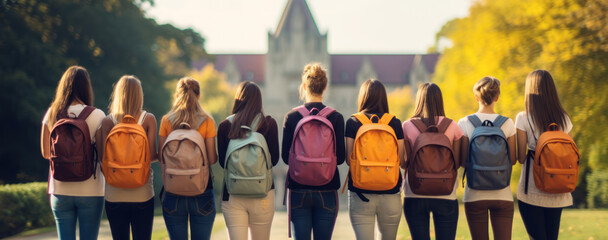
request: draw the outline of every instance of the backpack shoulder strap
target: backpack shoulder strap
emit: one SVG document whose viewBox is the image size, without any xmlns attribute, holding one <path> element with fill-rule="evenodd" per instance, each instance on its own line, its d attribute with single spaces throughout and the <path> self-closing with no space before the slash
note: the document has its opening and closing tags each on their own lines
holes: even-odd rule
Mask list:
<svg viewBox="0 0 608 240">
<path fill-rule="evenodd" d="M 231 123 L 233 123 L 234 119 L 235 114 L 234 116 L 234 114 L 230 115 L 225 119 L 227 120 Z"/>
<path fill-rule="evenodd" d="M 394 117 L 395 116 L 389 113 L 384 113 L 382 117 L 378 122 L 379 123 L 383 124 L 388 125 L 390 122 Z"/>
<path fill-rule="evenodd" d="M 426 125 L 421 119 L 417 118 L 412 118 L 410 121 L 420 132 L 421 133 L 425 132 L 428 127 Z"/>
<path fill-rule="evenodd" d="M 301 117 L 305 117 L 311 114 L 310 113 L 308 110 L 304 105 L 301 105 L 295 108 L 292 109 L 298 112 L 303 116 Z"/>
<path fill-rule="evenodd" d="M 143 121 L 147 113 L 145 110 L 142 110 L 141 114 L 140 112 L 140 116 L 138 120 L 138 124 L 141 125 L 143 124 Z"/>
<path fill-rule="evenodd" d="M 452 120 L 446 117 L 444 117 L 440 124 L 438 126 L 438 132 L 441 133 L 445 133 L 445 132 L 452 122 Z"/>
<path fill-rule="evenodd" d="M 360 112 L 352 115 L 362 124 L 369 124 L 373 122 L 362 112 Z"/>
<path fill-rule="evenodd" d="M 482 125 L 482 123 L 478 116 L 474 115 L 476 114 L 472 114 L 468 116 L 467 117 L 467 118 L 472 125 L 473 125 L 475 129 L 476 128 Z"/>
<path fill-rule="evenodd" d="M 493 122 L 494 126 L 500 128 L 508 119 L 507 117 L 500 115 L 496 117 L 496 118 Z"/>
<path fill-rule="evenodd" d="M 327 118 L 330 114 L 336 111 L 336 110 L 328 106 L 324 106 L 326 107 L 324 108 L 320 111 L 319 112 L 317 115 Z"/>
<path fill-rule="evenodd" d="M 251 127 L 250 125 L 251 131 L 257 131 L 258 128 L 260 124 L 263 120 L 261 114 L 257 114 L 253 121 L 252 122 Z"/>
<path fill-rule="evenodd" d="M 197 128 L 194 128 L 195 130 L 199 128 L 200 128 L 200 126 L 204 123 L 207 118 L 207 116 L 200 116 L 195 126 Z"/>
<path fill-rule="evenodd" d="M 77 118 L 79 119 L 86 120 L 86 119 L 96 108 L 91 106 L 85 106 L 85 107 L 78 116 Z"/>
</svg>

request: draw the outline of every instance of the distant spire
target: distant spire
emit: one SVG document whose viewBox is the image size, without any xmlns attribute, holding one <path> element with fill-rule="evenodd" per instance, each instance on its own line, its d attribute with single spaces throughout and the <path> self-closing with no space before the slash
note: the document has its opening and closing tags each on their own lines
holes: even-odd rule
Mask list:
<svg viewBox="0 0 608 240">
<path fill-rule="evenodd" d="M 295 12 L 299 11 L 304 18 L 303 25 L 304 23 L 304 30 L 310 32 L 314 33 L 319 36 L 321 35 L 319 31 L 313 16 L 307 4 L 306 0 L 288 0 L 279 23 L 274 34 L 277 38 L 281 33 L 290 31 L 292 26 L 292 21 L 294 21 Z"/>
</svg>

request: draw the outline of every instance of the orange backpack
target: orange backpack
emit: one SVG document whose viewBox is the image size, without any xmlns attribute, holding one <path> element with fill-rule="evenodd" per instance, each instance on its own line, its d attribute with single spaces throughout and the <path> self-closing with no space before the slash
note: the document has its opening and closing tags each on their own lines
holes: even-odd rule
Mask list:
<svg viewBox="0 0 608 240">
<path fill-rule="evenodd" d="M 388 124 L 395 117 L 389 113 L 385 113 L 381 119 L 374 115 L 369 118 L 361 112 L 354 115 L 362 124 L 357 133 L 355 138 L 353 150 L 350 157 L 350 173 L 353 182 L 353 186 L 359 189 L 375 191 L 383 191 L 393 189 L 397 184 L 399 180 L 399 164 L 398 141 L 394 131 Z M 380 120 L 376 123 L 371 122 L 374 117 Z"/>
<path fill-rule="evenodd" d="M 578 179 L 580 156 L 577 147 L 572 138 L 566 133 L 560 130 L 557 124 L 553 123 L 548 126 L 547 131 L 543 132 L 538 139 L 536 148 L 534 152 L 534 162 L 533 174 L 536 187 L 541 191 L 549 193 L 568 193 L 573 191 L 576 187 Z M 529 171 L 529 167 L 530 161 L 527 161 L 526 171 Z M 526 194 L 528 183 L 526 180 Z"/>
<path fill-rule="evenodd" d="M 114 187 L 125 188 L 136 188 L 145 185 L 148 180 L 150 172 L 150 151 L 147 136 L 145 131 L 141 124 L 146 113 L 147 112 L 143 111 L 138 122 L 130 115 L 125 115 L 122 121 L 113 127 L 106 139 L 104 146 L 104 153 L 102 161 L 102 169 L 107 183 Z"/>
</svg>

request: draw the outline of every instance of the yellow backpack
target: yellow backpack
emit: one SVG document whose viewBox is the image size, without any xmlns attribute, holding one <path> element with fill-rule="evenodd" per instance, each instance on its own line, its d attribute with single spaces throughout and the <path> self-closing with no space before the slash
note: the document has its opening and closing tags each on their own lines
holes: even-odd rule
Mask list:
<svg viewBox="0 0 608 240">
<path fill-rule="evenodd" d="M 355 138 L 353 150 L 350 156 L 350 173 L 353 182 L 353 186 L 359 189 L 375 191 L 383 191 L 393 189 L 397 184 L 399 180 L 399 165 L 398 140 L 393 129 L 389 126 L 389 122 L 395 117 L 387 112 L 380 118 L 376 115 L 372 115 L 369 119 L 365 114 L 360 112 L 354 115 L 362 124 L 357 133 Z M 377 118 L 379 122 L 373 123 L 372 118 Z"/>
</svg>

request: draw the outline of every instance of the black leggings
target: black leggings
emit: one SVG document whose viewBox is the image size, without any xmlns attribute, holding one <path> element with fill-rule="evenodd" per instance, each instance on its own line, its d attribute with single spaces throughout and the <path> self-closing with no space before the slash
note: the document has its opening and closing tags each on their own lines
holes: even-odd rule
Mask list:
<svg viewBox="0 0 608 240">
<path fill-rule="evenodd" d="M 531 240 L 557 240 L 558 238 L 560 222 L 561 218 L 562 208 L 549 208 L 536 206 L 525 203 L 521 201 L 518 201 L 519 211 L 526 229 Z"/>
</svg>

